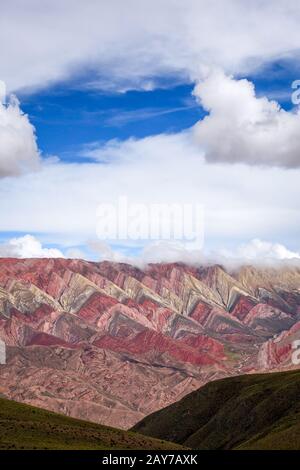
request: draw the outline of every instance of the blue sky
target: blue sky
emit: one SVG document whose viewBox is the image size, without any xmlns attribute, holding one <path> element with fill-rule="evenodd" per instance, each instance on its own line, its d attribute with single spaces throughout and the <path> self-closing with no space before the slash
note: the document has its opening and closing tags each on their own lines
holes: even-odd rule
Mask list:
<svg viewBox="0 0 300 470">
<path fill-rule="evenodd" d="M 202 204 L 205 210 L 205 242 L 199 251 L 220 256 L 252 256 L 299 257 L 299 211 L 297 185 L 300 163 L 300 115 L 297 105 L 291 101 L 291 84 L 300 77 L 299 62 L 299 31 L 300 9 L 294 1 L 270 3 L 264 0 L 254 0 L 248 7 L 241 1 L 228 0 L 225 11 L 216 1 L 189 0 L 183 12 L 180 0 L 144 2 L 130 0 L 131 9 L 119 0 L 112 0 L 106 8 L 99 2 L 82 3 L 76 0 L 47 1 L 38 9 L 35 0 L 27 0 L 26 13 L 17 0 L 13 0 L 3 8 L 3 26 L 0 32 L 0 42 L 8 45 L 3 52 L 0 70 L 0 254 L 35 256 L 50 255 L 48 249 L 53 247 L 55 254 L 90 258 L 136 256 L 146 248 L 145 242 L 107 240 L 107 246 L 96 246 L 96 209 L 103 202 L 115 202 L 124 194 L 131 201 L 150 205 L 154 203 Z M 163 260 L 169 248 L 154 246 L 152 256 Z M 277 32 L 279 28 L 290 33 L 279 38 Z M 11 94 L 17 95 L 19 103 L 10 98 Z M 184 249 L 179 256 L 185 258 Z"/>
<path fill-rule="evenodd" d="M 23 111 L 27 113 L 36 130 L 39 147 L 45 155 L 58 155 L 63 161 L 77 161 L 84 145 L 94 142 L 104 142 L 114 139 L 124 140 L 130 137 L 140 138 L 151 135 L 167 132 L 177 132 L 190 127 L 206 113 L 196 103 L 191 94 L 193 86 L 189 84 L 148 91 L 128 91 L 124 93 L 111 93 L 96 91 L 76 89 L 72 82 L 66 82 L 28 96 L 20 96 Z"/>
<path fill-rule="evenodd" d="M 151 135 L 169 132 L 177 132 L 189 128 L 206 115 L 206 111 L 197 104 L 195 99 L 192 95 L 194 85 L 190 83 L 181 84 L 176 86 L 173 82 L 164 82 L 164 88 L 159 88 L 147 91 L 139 90 L 132 90 L 120 93 L 86 89 L 84 85 L 85 81 L 92 82 L 94 78 L 91 72 L 82 84 L 78 79 L 60 83 L 32 94 L 19 94 L 23 111 L 29 115 L 30 120 L 36 129 L 39 147 L 44 155 L 58 155 L 62 160 L 70 162 L 82 160 L 81 153 L 84 146 L 93 142 L 106 142 L 112 139 L 119 139 L 123 140 L 133 137 L 140 138 Z M 288 110 L 292 109 L 291 94 L 291 83 L 299 77 L 290 63 L 273 62 L 259 73 L 240 78 L 247 78 L 253 82 L 258 96 L 266 96 L 279 102 L 282 107 Z"/>
</svg>

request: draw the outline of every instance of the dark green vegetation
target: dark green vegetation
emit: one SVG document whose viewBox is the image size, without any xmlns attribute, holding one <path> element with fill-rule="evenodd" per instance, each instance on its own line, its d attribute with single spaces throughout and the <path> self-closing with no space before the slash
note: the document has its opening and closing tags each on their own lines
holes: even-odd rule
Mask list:
<svg viewBox="0 0 300 470">
<path fill-rule="evenodd" d="M 267 374 L 246 375 L 215 381 L 188 395 L 178 402 L 147 417 L 135 426 L 132 430 L 154 437 L 173 441 L 195 449 L 300 449 L 300 370 L 288 372 Z"/>
<path fill-rule="evenodd" d="M 104 449 L 148 449 L 146 450 L 179 449 L 183 447 L 177 445 L 139 435 L 133 432 L 128 432 L 71 418 L 34 407 L 9 400 L 0 398 L 0 449 Z"/>
</svg>

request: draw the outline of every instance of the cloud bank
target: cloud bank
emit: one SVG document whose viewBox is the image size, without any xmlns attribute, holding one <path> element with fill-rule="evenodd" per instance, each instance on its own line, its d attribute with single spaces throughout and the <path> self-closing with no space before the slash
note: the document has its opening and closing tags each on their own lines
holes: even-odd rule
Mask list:
<svg viewBox="0 0 300 470">
<path fill-rule="evenodd" d="M 205 153 L 206 160 L 210 162 L 226 162 L 231 163 L 244 162 L 251 165 L 274 165 L 290 168 L 300 167 L 300 108 L 292 112 L 287 112 L 279 106 L 278 102 L 270 101 L 264 97 L 260 98 L 256 97 L 253 83 L 245 79 L 238 81 L 218 70 L 210 74 L 207 79 L 199 82 L 193 91 L 202 106 L 210 113 L 205 118 L 197 123 L 194 130 L 196 140 Z"/>
<path fill-rule="evenodd" d="M 33 127 L 14 97 L 6 105 L 4 85 L 0 85 L 0 177 L 4 177 L 0 187 L 0 230 L 10 232 L 41 233 L 67 241 L 74 237 L 82 244 L 95 236 L 97 207 L 99 203 L 116 201 L 118 197 L 125 195 L 133 202 L 152 203 L 197 202 L 205 207 L 205 238 L 210 250 L 218 244 L 236 246 L 249 239 L 270 240 L 271 246 L 255 242 L 240 252 L 230 251 L 233 257 L 253 253 L 290 254 L 282 248 L 274 248 L 275 240 L 281 240 L 298 254 L 300 215 L 298 199 L 300 140 L 299 111 L 285 112 L 276 102 L 256 97 L 252 82 L 232 78 L 231 74 L 246 74 L 273 60 L 285 58 L 294 60 L 299 56 L 300 32 L 300 3 L 292 0 L 283 1 L 255 0 L 251 2 L 229 0 L 221 4 L 219 0 L 172 0 L 145 2 L 138 0 L 113 0 L 109 2 L 69 0 L 45 0 L 42 5 L 36 0 L 27 0 L 25 9 L 22 0 L 10 0 L 1 8 L 0 42 L 1 48 L 1 77 L 7 82 L 9 90 L 34 89 L 48 86 L 51 82 L 80 76 L 80 86 L 111 91 L 124 91 L 131 88 L 152 90 L 160 79 L 197 82 L 194 94 L 209 115 L 189 130 L 176 134 L 162 134 L 141 139 L 115 140 L 103 145 L 95 143 L 83 152 L 95 162 L 68 165 L 54 161 L 47 165 L 41 161 L 39 176 L 26 172 L 39 166 L 39 156 Z M 3 253 L 44 253 L 46 249 L 29 240 L 17 240 L 5 246 Z M 149 260 L 161 246 L 154 246 L 145 253 Z M 168 255 L 170 259 L 179 253 L 181 248 L 174 246 Z M 278 35 L 283 30 L 289 34 Z"/>
<path fill-rule="evenodd" d="M 18 100 L 12 96 L 9 100 L 8 104 L 5 104 L 6 96 L 6 92 L 4 83 L 0 81 L 0 178 L 5 176 L 16 175 L 38 168 L 40 158 L 36 142 L 35 131 L 28 118 L 20 109 Z"/>
<path fill-rule="evenodd" d="M 228 250 L 220 250 L 219 253 L 222 256 L 229 259 L 238 259 L 242 261 L 262 262 L 265 260 L 300 260 L 300 252 L 291 251 L 282 244 L 265 241 L 256 238 L 247 243 L 239 245 L 236 250 L 232 251 Z"/>
<path fill-rule="evenodd" d="M 282 244 L 258 239 L 253 239 L 246 243 L 238 245 L 234 250 L 222 249 L 212 252 L 203 250 L 189 249 L 183 243 L 171 241 L 158 241 L 147 244 L 135 256 L 128 254 L 124 248 L 118 248 L 99 240 L 88 241 L 90 251 L 89 255 L 79 247 L 65 247 L 64 251 L 54 248 L 45 248 L 36 237 L 29 234 L 21 237 L 15 237 L 0 245 L 0 257 L 27 258 L 72 258 L 99 261 L 106 261 L 128 263 L 142 268 L 151 263 L 173 263 L 180 262 L 195 266 L 220 263 L 231 270 L 245 264 L 277 266 L 284 265 L 300 265 L 300 252 L 292 251 Z"/>
<path fill-rule="evenodd" d="M 61 251 L 57 249 L 53 248 L 44 248 L 39 240 L 33 236 L 28 234 L 22 237 L 16 237 L 9 240 L 8 242 L 0 244 L 0 257 L 33 258 L 55 258 L 64 257 Z"/>
<path fill-rule="evenodd" d="M 151 0 L 111 0 L 107 2 L 95 0 L 44 0 L 42 4 L 37 0 L 27 0 L 25 9 L 23 0 L 12 0 L 1 4 L 0 44 L 1 48 L 1 76 L 11 90 L 45 87 L 51 82 L 66 79 L 85 70 L 93 70 L 93 80 L 85 79 L 86 86 L 111 90 L 125 90 L 131 88 L 151 89 L 156 86 L 156 76 L 171 76 L 177 80 L 181 78 L 194 80 L 201 72 L 200 66 L 219 66 L 229 73 L 247 73 L 270 61 L 283 58 L 298 59 L 300 39 L 300 3 L 294 0 L 253 0 L 249 2 L 241 0 L 209 0 Z M 277 34 L 282 30 L 287 34 Z"/>
<path fill-rule="evenodd" d="M 117 203 L 119 197 L 126 196 L 129 202 L 146 204 L 199 203 L 204 207 L 204 232 L 205 246 L 209 249 L 218 248 L 218 243 L 225 247 L 239 244 L 248 239 L 257 238 L 274 241 L 279 240 L 291 247 L 297 247 L 299 239 L 300 215 L 298 196 L 299 168 L 286 170 L 270 167 L 248 166 L 244 164 L 229 165 L 225 163 L 207 164 L 189 133 L 165 134 L 137 140 L 131 139 L 123 142 L 113 141 L 103 146 L 93 147 L 92 154 L 95 163 L 68 164 L 54 163 L 42 166 L 37 179 L 35 174 L 27 174 L 20 177 L 3 179 L 0 186 L 0 230 L 4 232 L 42 233 L 63 238 L 67 241 L 76 236 L 78 244 L 96 238 L 97 212 L 98 205 L 102 203 Z"/>
</svg>

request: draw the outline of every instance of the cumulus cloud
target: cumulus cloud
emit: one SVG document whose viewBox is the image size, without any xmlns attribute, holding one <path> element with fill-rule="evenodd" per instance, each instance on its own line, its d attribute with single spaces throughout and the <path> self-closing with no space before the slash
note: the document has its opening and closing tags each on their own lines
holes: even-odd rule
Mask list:
<svg viewBox="0 0 300 470">
<path fill-rule="evenodd" d="M 35 131 L 28 118 L 20 109 L 18 100 L 14 96 L 10 97 L 8 104 L 5 104 L 6 94 L 4 83 L 0 81 L 0 178 L 12 175 L 18 175 L 27 171 L 36 169 L 39 164 L 39 154 L 36 142 Z"/>
<path fill-rule="evenodd" d="M 283 170 L 279 168 L 248 166 L 242 164 L 230 165 L 222 163 L 207 164 L 189 135 L 184 134 L 162 135 L 136 140 L 132 139 L 122 142 L 115 142 L 93 149 L 93 159 L 107 162 L 104 166 L 98 163 L 71 164 L 55 163 L 42 166 L 38 179 L 35 174 L 27 174 L 20 177 L 3 179 L 0 186 L 0 230 L 4 232 L 43 233 L 53 240 L 72 240 L 76 233 L 76 245 L 84 244 L 87 240 L 96 238 L 97 218 L 97 209 L 100 203 L 118 203 L 118 198 L 125 195 L 130 203 L 152 204 L 193 203 L 202 204 L 204 211 L 204 242 L 207 249 L 237 245 L 248 239 L 257 238 L 264 240 L 276 239 L 297 246 L 299 238 L 300 217 L 298 187 L 300 169 Z"/>
<path fill-rule="evenodd" d="M 189 248 L 184 243 L 177 241 L 158 240 L 154 242 L 149 242 L 144 246 L 140 246 L 138 252 L 134 255 L 130 252 L 131 244 L 124 245 L 120 248 L 98 240 L 89 243 L 89 246 L 94 253 L 98 261 L 106 260 L 116 262 L 120 262 L 132 264 L 136 266 L 142 267 L 150 263 L 167 262 L 165 263 L 182 262 L 189 264 L 198 264 L 206 259 L 201 250 Z"/>
<path fill-rule="evenodd" d="M 244 162 L 248 164 L 275 165 L 286 167 L 300 167 L 300 109 L 290 112 L 285 111 L 274 101 L 269 101 L 266 97 L 256 98 L 254 84 L 245 79 L 238 81 L 218 70 L 209 75 L 206 80 L 199 82 L 193 91 L 201 104 L 209 113 L 205 118 L 197 123 L 194 129 L 195 138 L 204 151 L 206 160 L 210 162 L 227 162 L 231 163 Z"/>
<path fill-rule="evenodd" d="M 43 247 L 41 243 L 38 239 L 33 236 L 29 234 L 21 237 L 15 237 L 4 243 L 0 244 L 0 257 L 30 258 L 57 258 L 64 257 L 61 251 L 55 248 L 47 248 Z"/>
<path fill-rule="evenodd" d="M 81 249 L 76 247 L 70 247 L 68 248 L 67 249 L 65 255 L 66 258 L 71 259 L 87 259 L 86 253 Z"/>
<path fill-rule="evenodd" d="M 300 215 L 298 199 L 300 131 L 300 112 L 285 112 L 276 102 L 256 97 L 253 84 L 246 80 L 234 80 L 230 74 L 245 74 L 272 60 L 284 57 L 294 59 L 299 55 L 300 33 L 300 3 L 293 0 L 282 1 L 256 0 L 249 2 L 230 0 L 221 5 L 219 0 L 167 0 L 163 1 L 115 0 L 108 2 L 69 0 L 44 0 L 42 9 L 36 0 L 27 0 L 25 10 L 23 0 L 12 0 L 1 7 L 1 73 L 10 90 L 43 87 L 54 81 L 81 75 L 81 86 L 122 92 L 132 88 L 151 90 L 159 83 L 159 78 L 198 81 L 194 93 L 209 115 L 190 130 L 176 134 L 168 134 L 91 145 L 84 151 L 95 163 L 65 165 L 54 160 L 43 164 L 38 178 L 33 174 L 21 174 L 38 166 L 39 156 L 33 128 L 14 97 L 5 105 L 5 87 L 0 83 L 0 177 L 19 174 L 21 178 L 3 178 L 0 188 L 0 230 L 49 234 L 53 238 L 71 238 L 75 233 L 81 244 L 95 236 L 97 207 L 99 203 L 116 201 L 125 194 L 131 202 L 154 203 L 198 202 L 205 207 L 205 239 L 210 248 L 216 244 L 237 243 L 250 238 L 291 240 L 295 247 L 299 237 Z M 162 245 L 156 244 L 145 251 L 144 256 L 150 259 L 161 255 Z M 162 248 L 170 259 L 175 259 L 181 250 L 180 245 Z M 5 250 L 22 252 L 23 242 L 7 242 Z M 45 253 L 44 249 L 36 239 L 34 253 Z M 103 256 L 118 256 L 105 247 L 101 247 Z M 68 255 L 75 256 L 81 253 L 72 247 Z M 278 170 L 277 166 L 290 168 L 289 172 Z M 133 115 L 127 114 L 120 119 L 130 119 Z M 278 35 L 279 30 L 289 31 L 284 35 Z"/>
<path fill-rule="evenodd" d="M 99 240 L 93 240 L 88 242 L 88 245 L 91 250 L 95 253 L 96 253 L 99 260 L 106 260 L 118 262 L 130 262 L 130 258 L 128 257 L 123 253 L 117 250 L 112 248 L 109 244 L 103 241 Z"/>
<path fill-rule="evenodd" d="M 262 240 L 256 238 L 247 243 L 239 245 L 235 251 L 224 250 L 220 250 L 219 254 L 226 258 L 233 259 L 239 259 L 243 261 L 255 261 L 262 262 L 265 260 L 287 260 L 300 259 L 300 252 L 291 251 L 285 246 L 283 244 L 270 242 Z"/>
<path fill-rule="evenodd" d="M 193 249 L 188 249 L 186 245 L 179 242 L 157 241 L 157 242 L 147 245 L 142 251 L 141 255 L 137 259 L 131 261 L 143 266 L 143 265 L 151 263 L 164 262 L 168 263 L 181 262 L 189 264 L 200 264 L 201 262 L 205 262 L 205 256 L 201 250 Z"/>
<path fill-rule="evenodd" d="M 106 202 L 117 203 L 119 197 L 126 196 L 130 203 L 161 204 L 185 203 L 200 204 L 204 206 L 204 227 L 205 247 L 209 249 L 223 245 L 238 243 L 250 238 L 289 240 L 296 246 L 299 237 L 300 215 L 298 197 L 299 168 L 293 168 L 287 171 L 274 167 L 247 166 L 238 162 L 248 162 L 250 153 L 242 156 L 235 165 L 228 165 L 222 155 L 223 135 L 220 131 L 215 137 L 213 151 L 220 152 L 221 157 L 212 166 L 205 161 L 212 158 L 198 134 L 200 123 L 195 128 L 176 134 L 164 134 L 138 139 L 133 138 L 123 141 L 113 140 L 103 145 L 95 143 L 83 150 L 95 163 L 65 164 L 55 160 L 42 164 L 38 179 L 35 174 L 25 174 L 18 178 L 4 178 L 0 187 L 0 230 L 47 234 L 51 240 L 76 238 L 79 245 L 96 236 L 97 219 L 96 215 L 98 205 Z M 231 98 L 220 103 L 213 97 L 212 74 L 195 90 L 211 114 L 206 118 L 218 121 L 231 112 L 238 122 L 225 133 L 231 146 L 230 133 L 240 132 L 244 140 L 250 139 L 245 121 L 247 115 L 254 116 L 250 124 L 256 129 L 260 125 L 254 118 L 266 119 L 266 113 L 271 115 L 265 126 L 267 135 L 273 135 L 273 119 L 279 121 L 277 133 L 281 135 L 281 111 L 273 104 L 264 99 L 260 102 L 255 96 L 251 84 L 247 81 L 236 81 L 220 73 L 221 81 L 229 88 L 226 92 Z M 257 150 L 270 149 L 261 136 L 260 144 L 250 142 Z M 173 246 L 168 257 L 177 257 L 179 249 Z M 77 257 L 80 253 L 72 249 L 68 255 Z M 162 245 L 151 248 L 152 252 L 160 249 Z M 241 106 L 241 125 L 238 110 Z M 274 145 L 274 154 L 280 157 Z M 295 115 L 291 115 L 291 120 L 299 118 Z M 152 255 L 150 250 L 147 255 L 150 259 Z M 214 129 L 208 124 L 212 134 Z"/>
<path fill-rule="evenodd" d="M 38 0 L 27 0 L 25 10 L 23 0 L 2 1 L 0 37 L 1 53 L 1 73 L 9 88 L 14 90 L 25 87 L 39 87 L 47 85 L 50 81 L 65 79 L 87 67 L 95 72 L 90 86 L 102 88 L 125 90 L 131 87 L 150 89 L 155 85 L 155 76 L 169 75 L 194 78 L 199 76 L 199 64 L 219 66 L 230 73 L 253 71 L 262 64 L 286 56 L 294 60 L 299 52 L 300 36 L 299 24 L 300 18 L 300 4 L 294 0 L 254 0 L 247 2 L 240 0 L 227 0 L 223 2 L 216 0 L 163 0 L 142 1 L 136 0 L 85 1 L 77 0 L 44 0 L 42 9 Z M 285 31 L 288 33 L 279 35 L 277 31 Z"/>
<path fill-rule="evenodd" d="M 183 139 L 187 151 L 192 152 L 197 148 L 199 157 L 211 163 L 245 163 L 249 165 L 277 166 L 288 168 L 296 168 L 300 166 L 300 108 L 287 112 L 275 101 L 271 101 L 264 97 L 256 97 L 254 83 L 246 79 L 235 79 L 219 69 L 209 70 L 206 78 L 198 81 L 193 93 L 202 107 L 209 113 L 188 131 L 177 134 L 169 135 L 168 140 L 175 145 L 182 145 Z M 120 150 L 122 146 L 122 159 L 129 158 L 142 147 L 145 153 L 140 157 L 145 161 L 153 152 L 157 152 L 155 145 L 160 141 L 161 135 L 144 139 L 129 139 L 125 142 L 111 141 L 104 147 L 99 147 L 97 143 L 85 148 L 84 154 L 95 161 L 111 163 L 113 159 L 120 158 Z"/>
<path fill-rule="evenodd" d="M 140 250 L 138 254 L 130 256 L 119 249 L 102 242 L 95 242 L 89 245 L 95 253 L 97 260 L 106 260 L 116 262 L 122 262 L 132 264 L 142 268 L 150 263 L 158 263 L 162 262 L 167 263 L 182 262 L 191 265 L 211 264 L 220 263 L 229 268 L 234 268 L 249 263 L 256 264 L 270 264 L 275 266 L 279 263 L 300 263 L 300 252 L 295 252 L 290 250 L 282 244 L 261 240 L 256 238 L 246 243 L 238 245 L 235 250 L 221 249 L 213 251 L 189 248 L 184 243 L 171 241 L 158 241 L 149 243 Z"/>
</svg>

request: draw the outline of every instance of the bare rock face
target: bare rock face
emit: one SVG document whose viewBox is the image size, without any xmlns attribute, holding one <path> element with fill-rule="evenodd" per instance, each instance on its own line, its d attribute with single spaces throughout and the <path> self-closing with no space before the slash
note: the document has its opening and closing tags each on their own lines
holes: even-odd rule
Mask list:
<svg viewBox="0 0 300 470">
<path fill-rule="evenodd" d="M 129 265 L 109 262 L 94 263 L 78 260 L 52 259 L 0 259 L 0 337 L 6 346 L 6 362 L 0 366 L 0 392 L 9 398 L 39 406 L 80 418 L 127 429 L 146 415 L 177 400 L 210 380 L 243 373 L 291 368 L 292 341 L 300 338 L 300 270 L 296 268 L 264 269 L 247 266 L 230 273 L 220 266 L 194 267 L 178 264 L 153 264 L 142 270 Z"/>
</svg>

